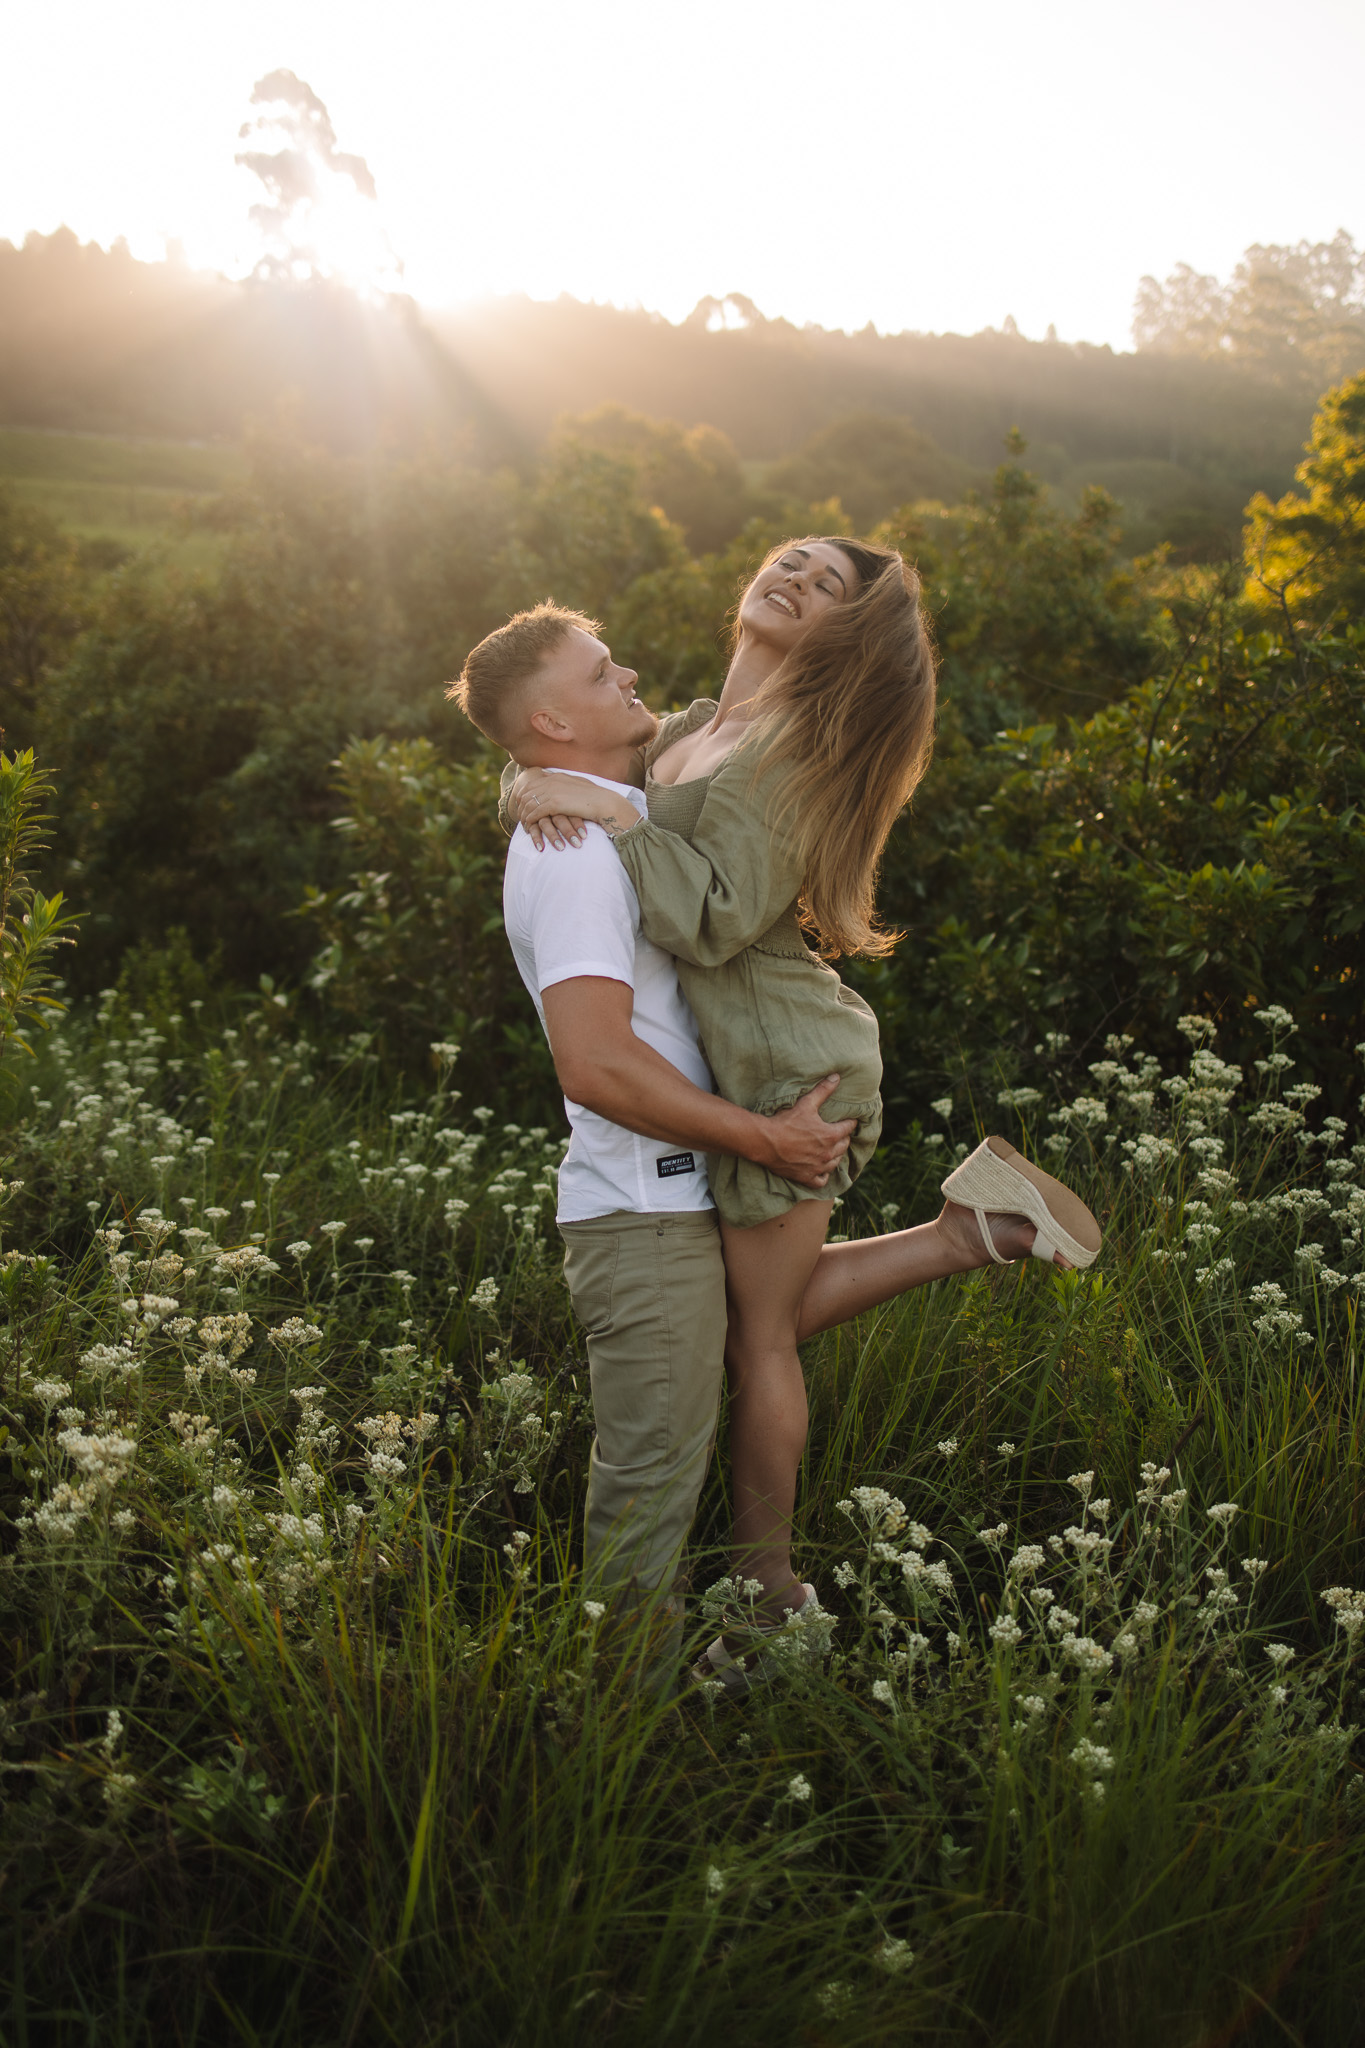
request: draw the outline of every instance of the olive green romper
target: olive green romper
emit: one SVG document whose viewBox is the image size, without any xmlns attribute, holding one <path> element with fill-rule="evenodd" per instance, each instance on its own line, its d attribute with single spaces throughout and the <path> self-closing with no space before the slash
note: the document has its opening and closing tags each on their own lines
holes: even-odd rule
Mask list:
<svg viewBox="0 0 1365 2048">
<path fill-rule="evenodd" d="M 664 719 L 645 755 L 648 818 L 615 837 L 614 844 L 637 890 L 645 935 L 675 957 L 681 986 L 698 1022 L 702 1047 L 722 1098 L 763 1114 L 785 1109 L 831 1072 L 840 1072 L 840 1086 L 821 1111 L 827 1121 L 851 1116 L 859 1120 L 847 1156 L 822 1190 L 807 1189 L 737 1156 L 708 1155 L 709 1182 L 722 1220 L 744 1228 L 783 1215 L 797 1200 L 829 1200 L 846 1192 L 873 1154 L 881 1131 L 881 1063 L 875 1014 L 807 945 L 799 928 L 797 907 L 802 875 L 789 830 L 771 827 L 766 817 L 776 784 L 750 746 L 742 746 L 709 775 L 669 786 L 654 781 L 651 767 L 668 747 L 710 722 L 718 706 L 705 698 Z"/>
</svg>

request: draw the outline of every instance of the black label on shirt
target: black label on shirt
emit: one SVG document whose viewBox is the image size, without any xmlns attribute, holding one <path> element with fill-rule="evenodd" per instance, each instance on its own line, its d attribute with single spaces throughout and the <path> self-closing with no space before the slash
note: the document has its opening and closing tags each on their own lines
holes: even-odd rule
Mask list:
<svg viewBox="0 0 1365 2048">
<path fill-rule="evenodd" d="M 659 1158 L 656 1163 L 656 1173 L 661 1179 L 697 1171 L 694 1153 L 687 1151 Z"/>
</svg>

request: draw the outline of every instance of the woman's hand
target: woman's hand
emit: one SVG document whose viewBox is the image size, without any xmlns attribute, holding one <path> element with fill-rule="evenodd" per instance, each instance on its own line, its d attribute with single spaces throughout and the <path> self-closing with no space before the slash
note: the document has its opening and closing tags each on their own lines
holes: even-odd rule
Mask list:
<svg viewBox="0 0 1365 2048">
<path fill-rule="evenodd" d="M 637 822 L 637 814 L 629 799 L 585 778 L 565 771 L 534 768 L 521 771 L 508 795 L 508 808 L 540 851 L 547 842 L 557 850 L 582 844 L 584 822 L 590 819 L 600 823 L 612 836 Z"/>
</svg>

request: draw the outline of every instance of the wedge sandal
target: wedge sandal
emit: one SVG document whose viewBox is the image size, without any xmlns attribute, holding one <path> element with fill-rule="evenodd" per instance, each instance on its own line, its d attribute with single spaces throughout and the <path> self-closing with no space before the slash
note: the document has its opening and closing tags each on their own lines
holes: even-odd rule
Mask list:
<svg viewBox="0 0 1365 2048">
<path fill-rule="evenodd" d="M 945 1197 L 974 1211 L 987 1249 L 995 1263 L 1010 1263 L 995 1247 L 987 1222 L 988 1213 L 1023 1214 L 1036 1228 L 1032 1255 L 1050 1264 L 1058 1250 L 1077 1269 L 1091 1265 L 1101 1246 L 1101 1229 L 1093 1214 L 1074 1192 L 1029 1161 L 1002 1137 L 992 1136 L 984 1140 L 941 1184 Z"/>
<path fill-rule="evenodd" d="M 727 1648 L 724 1636 L 718 1636 L 706 1649 L 690 1671 L 695 1683 L 719 1682 L 730 1697 L 745 1697 L 757 1683 L 768 1682 L 794 1648 L 799 1656 L 807 1647 L 798 1640 L 804 1628 L 803 1616 L 823 1613 L 813 1585 L 802 1583 L 806 1598 L 801 1608 L 789 1611 L 786 1621 L 772 1628 L 751 1630 L 752 1646 L 744 1652 L 733 1653 Z M 781 1651 L 775 1651 L 771 1645 L 779 1638 L 783 1639 Z"/>
</svg>

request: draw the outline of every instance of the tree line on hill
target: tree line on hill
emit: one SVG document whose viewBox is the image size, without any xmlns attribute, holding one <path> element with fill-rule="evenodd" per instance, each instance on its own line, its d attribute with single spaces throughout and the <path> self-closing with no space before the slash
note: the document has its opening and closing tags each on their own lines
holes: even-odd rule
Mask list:
<svg viewBox="0 0 1365 2048">
<path fill-rule="evenodd" d="M 638 310 L 513 298 L 439 315 L 396 296 L 372 305 L 332 280 L 229 282 L 174 263 L 139 263 L 119 244 L 107 252 L 62 231 L 0 250 L 0 418 L 10 424 L 170 437 L 237 438 L 245 420 L 274 421 L 287 406 L 304 438 L 343 454 L 440 449 L 480 468 L 531 469 L 558 422 L 610 409 L 712 432 L 702 453 L 708 509 L 696 524 L 680 498 L 659 501 L 702 548 L 725 543 L 762 507 L 762 490 L 818 501 L 836 495 L 863 526 L 918 496 L 953 502 L 987 474 L 1010 427 L 1026 433 L 1034 468 L 1075 506 L 1086 483 L 1102 483 L 1125 504 L 1130 552 L 1169 542 L 1191 559 L 1235 553 L 1241 508 L 1256 489 L 1283 493 L 1322 385 L 1365 364 L 1360 257 L 1344 234 L 1329 244 L 1252 250 L 1229 285 L 1185 271 L 1139 290 L 1137 352 L 1024 340 L 1012 331 L 964 336 L 830 332 L 765 317 L 744 297 L 705 302 L 678 326 Z M 594 435 L 607 448 L 623 430 L 599 419 Z"/>
</svg>

